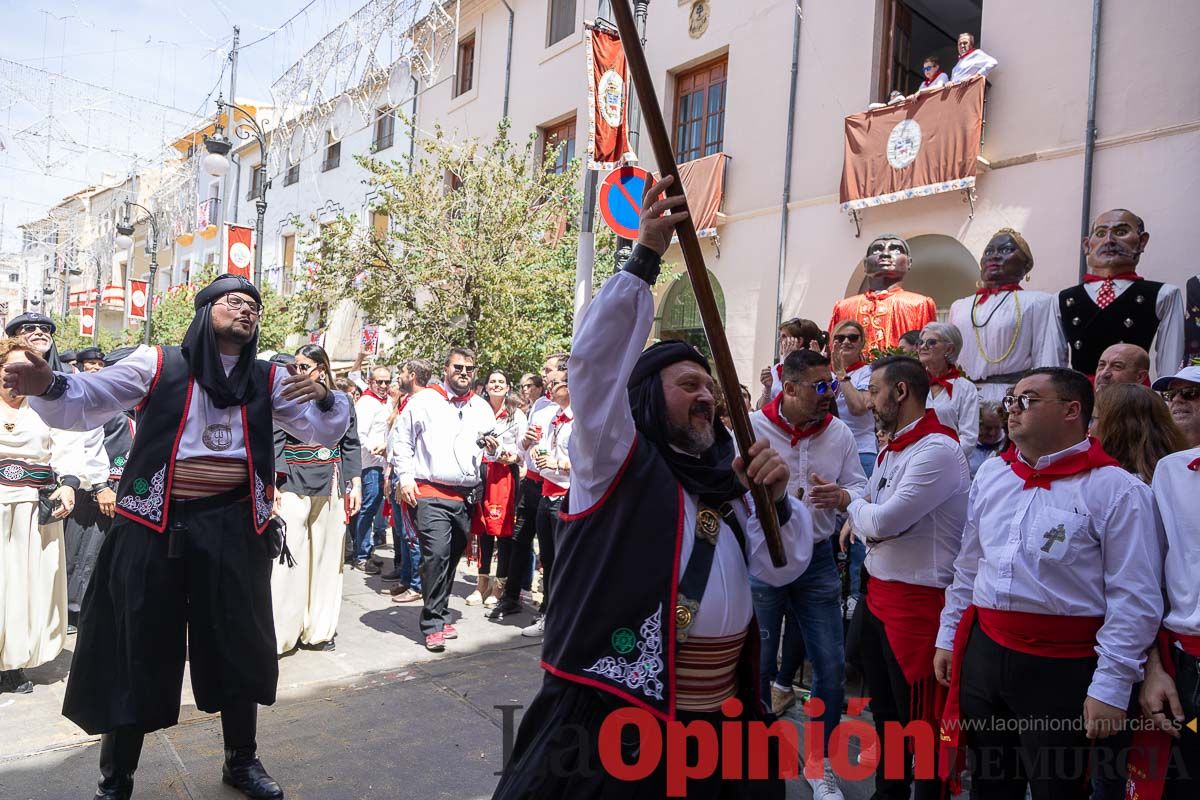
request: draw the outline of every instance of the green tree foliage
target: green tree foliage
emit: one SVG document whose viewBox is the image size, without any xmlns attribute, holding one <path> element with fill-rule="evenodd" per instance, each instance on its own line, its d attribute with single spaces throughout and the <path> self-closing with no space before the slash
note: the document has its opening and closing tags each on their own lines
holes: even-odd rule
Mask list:
<svg viewBox="0 0 1200 800">
<path fill-rule="evenodd" d="M 51 316 L 57 328 L 53 338 L 59 353 L 71 350 L 78 350 L 89 347 L 97 346 L 106 353 L 131 342 L 131 336 L 135 339 L 135 335 L 128 331 L 116 333 L 109 331 L 101 330 L 97 342 L 93 342 L 92 336 L 84 336 L 80 334 L 80 314 L 73 312 L 65 316 L 55 314 Z"/>
<path fill-rule="evenodd" d="M 572 224 L 580 215 L 579 164 L 574 160 L 562 175 L 552 172 L 553 151 L 540 163 L 535 157 L 536 136 L 529 136 L 523 146 L 509 139 L 507 123 L 501 123 L 492 142 L 453 143 L 439 127 L 412 162 L 359 157 L 377 197 L 372 209 L 392 220 L 388 232 L 380 234 L 351 215 L 317 226 L 314 221 L 303 239 L 307 288 L 296 298 L 308 313 L 310 329 L 326 326 L 331 309 L 342 299 L 353 299 L 371 322 L 383 325 L 396 339 L 388 360 L 412 357 L 441 358 L 451 345 L 474 348 L 484 368 L 501 368 L 514 374 L 538 364 L 544 354 L 570 346 L 577 237 Z"/>
<path fill-rule="evenodd" d="M 157 345 L 179 345 L 195 315 L 194 300 L 196 294 L 217 276 L 215 268 L 211 266 L 195 276 L 192 283 L 180 284 L 167 290 L 153 310 L 151 343 Z M 266 283 L 261 288 L 264 310 L 260 319 L 259 350 L 280 350 L 284 348 L 287 336 L 302 329 L 303 313 L 278 294 Z M 139 329 L 135 334 L 135 339 L 140 342 L 144 332 Z"/>
</svg>

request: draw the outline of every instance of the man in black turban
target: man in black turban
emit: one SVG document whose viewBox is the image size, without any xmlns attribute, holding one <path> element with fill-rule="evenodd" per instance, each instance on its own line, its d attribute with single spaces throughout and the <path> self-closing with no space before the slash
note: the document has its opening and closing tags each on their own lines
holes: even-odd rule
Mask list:
<svg viewBox="0 0 1200 800">
<path fill-rule="evenodd" d="M 716 416 L 715 386 L 706 359 L 688 343 L 667 340 L 642 351 L 654 321 L 653 283 L 676 224 L 686 216 L 682 199 L 658 199 L 668 184 L 660 181 L 646 196 L 637 246 L 622 270 L 610 279 L 593 301 L 576 331 L 569 363 L 575 425 L 569 445 L 572 481 L 559 535 L 543 647 L 544 684 L 523 717 L 509 763 L 493 798 L 501 800 L 537 800 L 622 797 L 628 800 L 682 796 L 704 800 L 733 797 L 766 800 L 785 796 L 779 757 L 796 762 L 796 749 L 771 747 L 764 774 L 741 777 L 748 753 L 745 741 L 730 740 L 728 721 L 763 720 L 756 673 L 759 655 L 750 579 L 783 586 L 799 577 L 812 558 L 812 517 L 803 503 L 786 495 L 789 467 L 764 439 L 754 443 L 743 460 Z M 747 488 L 752 483 L 762 484 L 775 502 L 787 565 L 774 567 Z M 704 738 L 717 744 L 700 763 L 661 746 L 670 720 L 707 728 Z M 636 725 L 611 724 L 614 711 Z"/>
<path fill-rule="evenodd" d="M 50 317 L 34 312 L 27 312 L 15 317 L 6 324 L 5 331 L 9 337 L 21 337 L 47 361 L 53 370 L 58 371 L 71 370 L 60 358 L 53 336 L 56 331 L 56 325 Z"/>
<path fill-rule="evenodd" d="M 90 734 L 101 734 L 99 799 L 129 800 L 144 734 L 177 723 L 185 657 L 198 709 L 220 713 L 225 749 L 222 780 L 252 798 L 283 798 L 283 792 L 257 758 L 256 723 L 258 706 L 274 703 L 278 673 L 269 577 L 280 537 L 270 518 L 275 486 L 273 426 L 277 425 L 304 442 L 334 448 L 349 425 L 349 400 L 300 372 L 256 359 L 261 303 L 257 288 L 240 277 L 224 275 L 197 293 L 196 314 L 180 347 L 142 347 L 97 373 L 55 374 L 42 359 L 4 370 L 3 385 L 30 396 L 30 405 L 51 427 L 80 430 L 98 427 L 126 409 L 136 409 L 136 431 L 117 487 L 116 518 L 104 542 L 82 605 L 78 636 L 63 713 Z"/>
</svg>

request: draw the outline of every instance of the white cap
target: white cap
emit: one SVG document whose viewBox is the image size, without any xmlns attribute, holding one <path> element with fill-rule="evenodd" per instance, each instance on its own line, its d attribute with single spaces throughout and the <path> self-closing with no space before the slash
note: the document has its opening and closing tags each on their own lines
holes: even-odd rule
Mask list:
<svg viewBox="0 0 1200 800">
<path fill-rule="evenodd" d="M 1200 384 L 1200 366 L 1190 366 L 1182 368 L 1176 375 L 1160 377 L 1154 381 L 1152 388 L 1156 391 L 1163 391 L 1167 389 L 1171 381 L 1177 380 Z"/>
</svg>

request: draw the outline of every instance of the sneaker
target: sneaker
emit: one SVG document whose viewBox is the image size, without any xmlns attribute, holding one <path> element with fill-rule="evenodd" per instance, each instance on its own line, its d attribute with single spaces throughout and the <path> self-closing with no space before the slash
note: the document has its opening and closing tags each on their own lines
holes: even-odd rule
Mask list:
<svg viewBox="0 0 1200 800">
<path fill-rule="evenodd" d="M 442 635 L 445 640 L 458 639 L 457 629 L 451 624 L 443 624 Z"/>
<path fill-rule="evenodd" d="M 443 652 L 445 649 L 445 640 L 443 634 L 439 632 L 430 634 L 425 637 L 425 646 L 428 651 L 433 652 Z"/>
<path fill-rule="evenodd" d="M 407 589 L 402 592 L 392 597 L 392 601 L 396 603 L 408 603 L 420 601 L 422 600 L 422 594 L 411 589 Z"/>
<path fill-rule="evenodd" d="M 384 583 L 402 583 L 402 572 L 398 567 L 387 572 L 381 574 L 381 578 Z"/>
<path fill-rule="evenodd" d="M 851 620 L 858 602 L 858 597 L 851 595 L 846 602 L 844 617 L 847 620 Z"/>
<path fill-rule="evenodd" d="M 796 703 L 796 696 L 794 690 L 790 687 L 780 687 L 772 682 L 770 686 L 771 704 L 771 711 L 777 716 L 782 715 L 785 711 Z"/>
<path fill-rule="evenodd" d="M 532 624 L 526 627 L 521 630 L 521 635 L 530 638 L 541 638 L 544 634 L 544 616 L 539 616 L 537 620 Z"/>
<path fill-rule="evenodd" d="M 364 559 L 355 561 L 354 568 L 362 572 L 367 575 L 376 575 L 380 573 L 380 566 L 369 559 Z"/>
<path fill-rule="evenodd" d="M 844 800 L 844 796 L 838 785 L 830 760 L 824 759 L 822 777 L 816 779 L 812 778 L 807 779 L 812 790 L 813 800 Z"/>
<path fill-rule="evenodd" d="M 502 620 L 509 616 L 513 616 L 524 612 L 524 608 L 521 603 L 507 598 L 502 598 L 497 605 L 486 613 L 485 617 L 490 620 Z"/>
</svg>

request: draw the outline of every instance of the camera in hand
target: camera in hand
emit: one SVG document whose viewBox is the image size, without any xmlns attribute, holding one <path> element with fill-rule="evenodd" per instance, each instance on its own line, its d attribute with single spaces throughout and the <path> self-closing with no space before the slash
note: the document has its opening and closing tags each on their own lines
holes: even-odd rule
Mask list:
<svg viewBox="0 0 1200 800">
<path fill-rule="evenodd" d="M 476 441 L 476 446 L 481 449 L 485 449 L 487 445 L 485 440 L 490 437 L 494 438 L 498 438 L 498 431 L 494 428 L 490 431 L 481 435 Z"/>
</svg>

